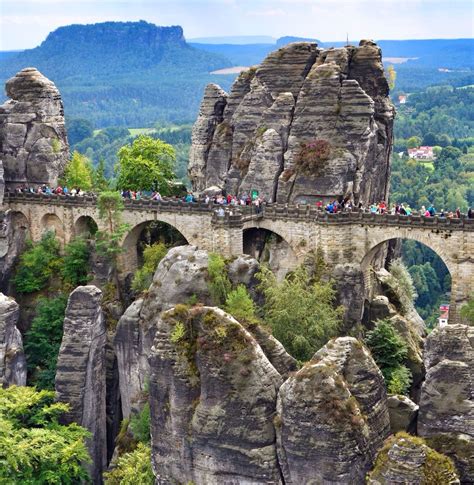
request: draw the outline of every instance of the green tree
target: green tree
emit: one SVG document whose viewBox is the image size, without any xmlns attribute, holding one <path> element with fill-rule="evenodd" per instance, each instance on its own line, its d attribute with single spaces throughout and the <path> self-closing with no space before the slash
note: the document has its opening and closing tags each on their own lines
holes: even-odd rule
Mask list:
<svg viewBox="0 0 474 485">
<path fill-rule="evenodd" d="M 209 281 L 208 286 L 211 297 L 215 305 L 222 306 L 226 300 L 228 295 L 231 290 L 231 284 L 228 278 L 226 268 L 225 261 L 219 254 L 211 253 L 208 260 L 208 269 Z"/>
<path fill-rule="evenodd" d="M 392 90 L 395 88 L 395 83 L 397 75 L 393 65 L 389 65 L 387 69 L 388 80 L 388 84 L 391 91 Z"/>
<path fill-rule="evenodd" d="M 66 125 L 68 138 L 70 145 L 74 145 L 87 138 L 93 136 L 93 126 L 91 122 L 85 119 L 77 118 L 66 118 Z"/>
<path fill-rule="evenodd" d="M 400 394 L 406 393 L 411 382 L 409 371 L 403 364 L 408 354 L 408 349 L 406 343 L 387 318 L 376 322 L 374 329 L 368 332 L 365 341 L 370 350 L 375 361 L 383 374 L 388 390 Z"/>
<path fill-rule="evenodd" d="M 282 281 L 278 282 L 274 274 L 266 267 L 262 267 L 257 277 L 260 281 L 259 287 L 265 298 L 265 303 L 263 309 L 263 320 L 270 325 L 275 336 L 292 356 L 301 361 L 307 361 L 331 338 L 337 336 L 342 322 L 342 316 L 344 311 L 342 307 L 334 308 L 335 292 L 331 284 L 312 278 L 304 267 L 299 267 Z"/>
<path fill-rule="evenodd" d="M 17 292 L 25 294 L 39 291 L 47 287 L 53 275 L 57 274 L 60 270 L 62 265 L 62 260 L 60 254 L 60 247 L 58 241 L 56 240 L 54 232 L 50 231 L 45 233 L 39 243 L 28 242 L 25 251 L 21 256 L 13 281 Z"/>
<path fill-rule="evenodd" d="M 420 146 L 422 141 L 423 140 L 419 137 L 417 136 L 413 136 L 407 139 L 407 147 L 410 148 L 416 148 Z"/>
<path fill-rule="evenodd" d="M 255 305 L 244 285 L 238 285 L 236 289 L 230 291 L 225 301 L 224 310 L 230 314 L 240 322 L 251 322 L 256 319 L 255 312 Z"/>
<path fill-rule="evenodd" d="M 59 418 L 70 408 L 67 404 L 55 402 L 55 393 L 51 391 L 37 391 L 33 388 L 13 386 L 5 389 L 0 389 L 0 483 L 9 484 L 56 484 L 71 485 L 88 480 L 88 474 L 82 465 L 91 461 L 84 442 L 91 435 L 85 429 L 74 423 L 66 426 L 59 424 Z"/>
<path fill-rule="evenodd" d="M 136 292 L 140 293 L 148 289 L 152 282 L 154 273 L 160 261 L 164 258 L 168 251 L 168 247 L 162 242 L 145 246 L 143 253 L 144 262 L 142 267 L 135 272 L 132 282 L 132 289 Z"/>
<path fill-rule="evenodd" d="M 63 264 L 61 270 L 61 276 L 64 282 L 74 287 L 86 284 L 89 280 L 89 276 L 90 266 L 89 262 L 90 252 L 90 247 L 84 239 L 80 238 L 76 238 L 65 246 Z"/>
<path fill-rule="evenodd" d="M 174 167 L 176 159 L 175 152 L 172 146 L 160 140 L 143 135 L 139 135 L 131 144 L 123 146 L 118 153 L 118 161 L 115 168 L 117 175 L 117 186 L 119 189 L 142 190 L 157 190 L 164 195 L 170 194 L 170 182 L 175 181 Z"/>
<path fill-rule="evenodd" d="M 124 207 L 122 197 L 118 192 L 112 191 L 105 191 L 98 196 L 97 203 L 99 212 L 99 216 L 104 222 L 107 228 L 105 231 L 99 231 L 95 234 L 97 239 L 96 248 L 98 253 L 108 258 L 112 263 L 116 264 L 118 255 L 122 250 L 121 245 L 121 241 L 128 227 L 127 225 L 122 222 L 122 214 Z"/>
<path fill-rule="evenodd" d="M 474 297 L 471 297 L 467 303 L 461 307 L 460 313 L 462 318 L 467 320 L 467 321 L 470 325 L 474 325 Z"/>
<path fill-rule="evenodd" d="M 101 157 L 97 166 L 93 171 L 92 176 L 93 188 L 94 192 L 98 193 L 109 190 L 110 186 L 109 187 L 109 182 L 105 174 L 105 160 Z"/>
<path fill-rule="evenodd" d="M 437 138 L 435 134 L 431 132 L 427 132 L 423 137 L 423 141 L 422 142 L 424 146 L 433 146 L 437 145 Z"/>
<path fill-rule="evenodd" d="M 139 442 L 146 444 L 150 444 L 150 407 L 148 402 L 146 402 L 140 412 L 132 415 L 130 419 L 129 428 L 132 433 L 134 438 Z"/>
<path fill-rule="evenodd" d="M 81 190 L 88 191 L 92 189 L 93 171 L 91 163 L 88 158 L 76 151 L 74 151 L 71 159 L 65 167 L 62 183 L 69 188 L 80 188 Z"/>
<path fill-rule="evenodd" d="M 25 333 L 25 351 L 28 368 L 29 380 L 39 389 L 47 389 L 54 390 L 54 383 L 56 371 L 56 365 L 63 334 L 63 325 L 67 301 L 67 297 L 63 294 L 49 299 L 45 298 L 39 299 L 37 306 L 36 316 L 33 318 L 30 329 Z"/>
<path fill-rule="evenodd" d="M 105 482 L 106 485 L 154 485 L 155 479 L 151 466 L 151 448 L 143 443 L 139 443 L 136 449 L 131 452 L 123 454 L 118 460 L 114 469 L 104 474 Z"/>
</svg>

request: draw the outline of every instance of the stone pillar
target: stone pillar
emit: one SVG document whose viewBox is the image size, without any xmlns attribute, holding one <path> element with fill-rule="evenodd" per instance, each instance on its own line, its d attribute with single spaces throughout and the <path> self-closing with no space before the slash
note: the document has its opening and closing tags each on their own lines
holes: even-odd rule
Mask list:
<svg viewBox="0 0 474 485">
<path fill-rule="evenodd" d="M 105 363 L 106 329 L 105 322 L 101 309 L 102 292 L 95 286 L 90 285 L 77 287 L 69 296 L 64 323 L 64 332 L 58 359 L 55 386 L 58 401 L 69 403 L 70 409 L 65 418 L 66 423 L 75 422 L 83 426 L 91 432 L 92 436 L 87 441 L 87 446 L 93 461 L 88 467 L 93 483 L 98 484 L 102 483 L 102 472 L 106 466 L 106 372 Z"/>
<path fill-rule="evenodd" d="M 465 261 L 456 265 L 456 268 L 452 275 L 450 308 L 449 315 L 449 324 L 468 323 L 461 321 L 460 310 L 464 304 L 468 303 L 468 299 L 474 295 L 474 262 L 470 261 L 466 259 Z"/>
<path fill-rule="evenodd" d="M 0 293 L 0 387 L 8 387 L 9 385 L 26 386 L 26 359 L 23 351 L 22 338 L 20 332 L 16 326 L 19 316 L 19 307 L 15 300 Z"/>
</svg>

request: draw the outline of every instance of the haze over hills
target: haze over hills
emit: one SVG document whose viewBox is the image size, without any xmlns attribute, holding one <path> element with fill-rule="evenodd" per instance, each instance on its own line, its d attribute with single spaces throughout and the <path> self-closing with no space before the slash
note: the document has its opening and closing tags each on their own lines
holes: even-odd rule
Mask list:
<svg viewBox="0 0 474 485">
<path fill-rule="evenodd" d="M 288 36 L 277 39 L 265 36 L 240 36 L 193 39 L 201 42 L 186 42 L 181 26 L 160 27 L 144 21 L 136 22 L 108 22 L 89 25 L 72 25 L 59 28 L 50 34 L 39 47 L 19 52 L 0 52 L 0 82 L 4 82 L 24 67 L 34 66 L 56 83 L 63 95 L 66 116 L 90 119 L 97 128 L 112 126 L 145 127 L 160 122 L 193 122 L 197 115 L 204 87 L 210 82 L 215 82 L 228 91 L 239 70 L 225 69 L 235 66 L 251 66 L 259 63 L 271 52 L 291 42 L 308 40 L 316 42 L 323 48 L 344 46 L 347 41 L 323 42 L 316 39 Z M 445 82 L 460 85 L 473 84 L 474 39 L 434 39 L 430 40 L 378 40 L 386 61 L 396 57 L 397 80 L 396 91 L 412 91 Z M 222 72 L 226 75 L 211 74 L 216 71 Z M 349 42 L 357 46 L 358 40 Z"/>
</svg>

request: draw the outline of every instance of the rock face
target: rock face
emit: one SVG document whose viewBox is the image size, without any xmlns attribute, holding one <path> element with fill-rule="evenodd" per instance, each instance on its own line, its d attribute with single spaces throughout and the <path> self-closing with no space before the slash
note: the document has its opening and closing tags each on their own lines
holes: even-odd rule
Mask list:
<svg viewBox="0 0 474 485">
<path fill-rule="evenodd" d="M 63 109 L 60 93 L 54 84 L 37 70 L 33 68 L 26 68 L 18 73 L 6 83 L 6 93 L 11 99 L 0 107 L 0 159 L 3 163 L 4 177 L 7 187 L 13 188 L 22 184 L 36 185 L 43 184 L 54 186 L 57 182 L 58 177 L 62 172 L 69 156 L 69 150 L 66 133 Z"/>
<path fill-rule="evenodd" d="M 474 353 L 474 328 L 466 325 L 449 325 L 442 328 L 437 328 L 428 336 L 425 346 L 424 360 L 427 372 L 425 381 L 422 387 L 418 423 L 418 434 L 426 438 L 428 443 L 437 450 L 451 457 L 455 463 L 460 475 L 462 483 L 474 483 L 474 388 L 473 379 Z"/>
<path fill-rule="evenodd" d="M 365 484 L 365 475 L 371 467 L 377 451 L 390 431 L 390 426 L 385 387 L 382 375 L 366 348 L 353 337 L 343 337 L 330 342 L 315 354 L 312 360 L 282 385 L 279 391 L 277 413 L 278 425 L 278 453 L 285 484 L 315 483 L 356 484 Z"/>
<path fill-rule="evenodd" d="M 438 484 L 452 485 L 460 483 L 455 469 L 450 459 L 438 453 L 426 445 L 423 440 L 402 433 L 389 439 L 378 455 L 375 468 L 370 474 L 367 481 L 371 485 L 409 484 L 411 485 Z"/>
<path fill-rule="evenodd" d="M 70 404 L 70 411 L 65 418 L 66 422 L 77 422 L 89 430 L 92 435 L 87 444 L 92 460 L 89 470 L 94 483 L 102 483 L 101 474 L 106 465 L 106 373 L 105 364 L 106 328 L 100 305 L 102 296 L 101 290 L 94 286 L 80 286 L 73 291 L 69 297 L 64 323 L 64 332 L 57 363 L 57 370 L 55 383 L 57 399 Z"/>
<path fill-rule="evenodd" d="M 185 303 L 194 295 L 198 296 L 200 301 L 204 303 L 210 303 L 207 282 L 208 253 L 193 246 L 181 246 L 176 248 L 172 248 L 160 263 L 155 273 L 153 282 L 148 293 L 145 297 L 134 302 L 126 311 L 119 321 L 114 343 L 118 361 L 123 416 L 128 417 L 132 409 L 138 410 L 140 398 L 149 375 L 148 358 L 150 354 L 158 320 L 162 311 L 170 309 L 176 304 Z"/>
<path fill-rule="evenodd" d="M 363 40 L 358 47 L 348 46 L 343 48 L 322 50 L 315 43 L 303 42 L 291 44 L 272 53 L 258 66 L 243 72 L 237 79 L 228 95 L 215 85 L 208 86 L 204 94 L 199 116 L 193 129 L 189 174 L 195 190 L 200 191 L 212 186 L 218 186 L 232 193 L 241 193 L 256 189 L 269 201 L 284 203 L 310 202 L 344 196 L 365 204 L 386 198 L 393 127 L 394 109 L 388 97 L 389 87 L 382 66 L 380 48 L 371 41 Z"/>
<path fill-rule="evenodd" d="M 20 332 L 16 326 L 19 316 L 19 306 L 14 300 L 0 293 L 0 387 L 7 387 L 11 385 L 25 386 L 27 373 L 25 356 L 23 350 L 22 338 Z"/>
<path fill-rule="evenodd" d="M 159 484 L 180 483 L 210 484 L 233 483 L 259 484 L 264 483 L 282 484 L 277 459 L 275 430 L 273 422 L 278 388 L 281 383 L 281 378 L 250 333 L 229 315 L 216 307 L 196 307 L 189 310 L 178 307 L 165 313 L 157 324 L 157 331 L 151 355 L 150 399 L 152 430 L 152 461 L 154 472 Z"/>
<path fill-rule="evenodd" d="M 3 204 L 4 193 L 5 187 L 4 174 L 3 163 L 1 159 L 0 161 L 0 208 Z"/>
<path fill-rule="evenodd" d="M 208 285 L 208 266 L 209 256 L 207 252 L 194 246 L 181 246 L 171 249 L 158 266 L 151 286 L 145 297 L 134 302 L 125 312 L 118 324 L 114 343 L 118 361 L 122 402 L 122 410 L 124 417 L 129 417 L 131 410 L 139 411 L 141 398 L 150 372 L 148 360 L 161 313 L 179 304 L 185 304 L 195 297 L 202 304 L 213 305 Z M 248 328 L 276 369 L 283 375 L 296 369 L 296 362 L 272 336 L 264 329 L 253 326 Z M 227 270 L 229 279 L 233 285 L 244 284 L 253 298 L 258 298 L 255 288 L 257 283 L 255 276 L 259 266 L 256 260 L 248 256 L 240 256 L 227 264 Z"/>
<path fill-rule="evenodd" d="M 28 222 L 25 216 L 19 212 L 13 212 L 8 210 L 4 212 L 0 210 L 0 291 L 8 293 L 13 268 L 18 257 L 25 248 L 25 244 L 28 234 Z"/>
<path fill-rule="evenodd" d="M 418 414 L 419 406 L 405 396 L 390 395 L 387 400 L 388 409 L 389 411 L 391 432 L 394 434 L 401 431 L 407 431 L 411 433 L 416 433 L 416 421 Z"/>
</svg>

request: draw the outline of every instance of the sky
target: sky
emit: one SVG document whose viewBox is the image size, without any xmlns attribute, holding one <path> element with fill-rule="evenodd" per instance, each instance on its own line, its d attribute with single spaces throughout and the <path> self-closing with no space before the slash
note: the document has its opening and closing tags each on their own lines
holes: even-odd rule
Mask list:
<svg viewBox="0 0 474 485">
<path fill-rule="evenodd" d="M 345 40 L 347 35 L 352 39 L 370 38 L 375 39 L 474 38 L 474 0 L 148 0 L 0 0 L 0 50 L 10 50 L 31 48 L 40 44 L 50 31 L 64 25 L 94 23 L 106 21 L 123 21 L 144 20 L 160 25 L 182 25 L 186 38 L 221 36 L 266 35 L 277 37 L 288 35 L 317 38 L 323 41 Z"/>
</svg>

